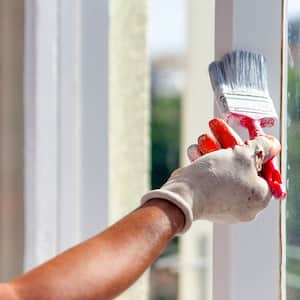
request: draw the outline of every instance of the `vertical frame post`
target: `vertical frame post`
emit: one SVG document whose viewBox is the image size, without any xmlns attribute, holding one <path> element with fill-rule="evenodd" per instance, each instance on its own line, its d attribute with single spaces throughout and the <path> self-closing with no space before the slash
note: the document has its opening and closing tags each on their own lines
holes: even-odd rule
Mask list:
<svg viewBox="0 0 300 300">
<path fill-rule="evenodd" d="M 108 88 L 108 78 L 109 10 L 108 1 L 96 1 L 68 0 L 64 1 L 40 0 L 26 0 L 25 17 L 25 179 L 25 269 L 29 269 L 46 260 L 69 247 L 97 233 L 108 225 L 108 180 L 109 176 L 108 157 L 109 150 L 108 139 Z"/>
<path fill-rule="evenodd" d="M 80 0 L 26 0 L 25 110 L 25 190 L 25 217 L 26 221 L 25 244 L 25 269 L 31 268 L 75 244 L 103 230 L 107 225 L 138 206 L 140 197 L 149 188 L 149 85 L 147 45 L 146 40 L 147 8 L 146 1 L 137 0 L 129 2 L 116 1 Z M 125 299 L 136 297 L 147 300 L 148 294 L 147 276 L 143 276 L 136 285 L 120 298 Z"/>
<path fill-rule="evenodd" d="M 57 145 L 57 31 L 57 1 L 49 1 L 27 0 L 25 4 L 25 77 L 24 81 L 25 89 L 25 202 L 25 269 L 32 267 L 57 253 Z"/>
<path fill-rule="evenodd" d="M 110 32 L 109 11 L 110 7 L 109 0 L 102 1 L 94 0 L 88 1 L 80 0 L 81 22 L 81 27 L 80 69 L 80 84 L 81 110 L 81 130 L 80 134 L 81 138 L 81 198 L 80 210 L 81 226 L 81 237 L 86 238 L 98 232 L 108 226 L 109 218 L 108 204 L 109 198 L 109 117 L 109 46 Z"/>
<path fill-rule="evenodd" d="M 280 229 L 280 210 L 278 201 L 272 200 L 269 206 L 254 222 L 236 225 L 214 225 L 214 300 L 225 300 L 280 299 L 280 274 L 281 252 Z M 216 59 L 234 49 L 247 49 L 259 52 L 266 56 L 268 65 L 269 87 L 270 93 L 278 113 L 281 113 L 282 41 L 282 0 L 256 0 L 252 1 L 242 0 L 216 0 L 216 38 L 215 47 Z M 268 132 L 280 138 L 280 120 L 276 126 Z"/>
<path fill-rule="evenodd" d="M 188 163 L 187 159 L 186 150 L 188 146 L 196 142 L 201 132 L 206 132 L 209 130 L 208 125 L 209 120 L 213 117 L 214 111 L 213 92 L 210 86 L 208 71 L 208 65 L 214 59 L 215 5 L 215 1 L 204 1 L 192 0 L 186 1 L 187 9 L 187 35 L 186 84 L 184 98 L 182 105 L 182 128 L 181 151 L 182 155 L 181 160 L 184 164 Z M 187 299 L 194 300 L 199 299 L 212 300 L 212 222 L 202 221 L 200 222 L 195 222 L 189 232 L 180 238 L 180 261 L 179 284 L 179 300 Z"/>
<path fill-rule="evenodd" d="M 23 177 L 23 166 L 24 162 L 23 155 L 24 140 L 23 133 L 23 62 L 24 40 L 23 24 L 24 20 L 24 1 L 18 1 L 4 0 L 0 2 L 0 78 L 1 85 L 0 92 L 0 267 L 0 281 L 6 281 L 16 276 L 23 271 L 23 233 L 24 211 L 23 202 L 24 198 Z"/>
</svg>

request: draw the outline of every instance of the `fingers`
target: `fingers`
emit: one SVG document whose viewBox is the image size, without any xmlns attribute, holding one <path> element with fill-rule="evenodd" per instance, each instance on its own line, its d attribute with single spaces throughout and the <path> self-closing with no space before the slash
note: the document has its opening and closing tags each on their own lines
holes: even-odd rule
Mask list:
<svg viewBox="0 0 300 300">
<path fill-rule="evenodd" d="M 191 162 L 195 161 L 198 158 L 202 155 L 205 154 L 221 149 L 221 147 L 217 140 L 211 135 L 209 134 L 202 134 L 198 139 L 198 144 L 193 144 L 188 147 L 187 152 L 188 157 Z"/>
<path fill-rule="evenodd" d="M 269 136 L 259 136 L 254 139 L 246 142 L 249 147 L 251 153 L 255 155 L 255 161 L 260 163 L 262 170 L 261 174 L 268 184 L 272 193 L 275 198 L 282 199 L 286 198 L 286 192 L 282 184 L 282 181 L 280 173 L 275 164 L 273 158 L 275 156 L 280 152 L 281 148 L 279 141 L 275 137 Z M 261 152 L 261 156 L 259 155 Z"/>
<path fill-rule="evenodd" d="M 249 205 L 253 208 L 255 208 L 255 206 L 258 210 L 256 213 L 263 209 L 267 206 L 270 201 L 272 197 L 272 194 L 270 190 L 267 181 L 260 177 L 257 177 L 256 182 L 256 188 L 251 200 L 250 201 Z"/>
<path fill-rule="evenodd" d="M 259 136 L 252 140 L 247 141 L 246 144 L 248 144 L 256 153 L 258 148 L 262 150 L 264 154 L 264 158 L 263 163 L 265 163 L 277 155 L 278 155 L 281 149 L 281 146 L 279 142 L 275 137 L 266 135 L 267 136 Z"/>
<path fill-rule="evenodd" d="M 198 145 L 199 149 L 202 154 L 206 154 L 217 150 L 221 149 L 221 146 L 213 136 L 209 134 L 202 134 L 198 139 Z"/>
<path fill-rule="evenodd" d="M 221 119 L 217 118 L 213 118 L 209 123 L 210 128 L 213 134 L 214 135 L 207 134 L 203 134 L 199 136 L 198 141 L 198 145 L 196 144 L 191 145 L 187 150 L 187 154 L 190 161 L 193 162 L 202 155 L 218 150 L 222 148 L 232 148 L 237 145 L 242 145 L 243 143 L 242 139 L 238 135 L 234 130 Z"/>
<path fill-rule="evenodd" d="M 244 144 L 242 140 L 239 136 L 230 126 L 226 124 L 226 122 L 221 119 L 218 118 L 214 118 L 209 122 L 209 126 L 212 132 L 216 138 L 223 148 L 232 148 L 237 145 L 242 145 Z"/>
<path fill-rule="evenodd" d="M 199 150 L 199 148 L 197 144 L 193 144 L 189 146 L 187 150 L 187 154 L 190 161 L 192 162 L 194 161 L 201 156 L 201 154 Z"/>
<path fill-rule="evenodd" d="M 274 160 L 270 160 L 264 164 L 263 167 L 262 172 L 263 176 L 267 182 L 274 196 L 279 199 L 284 199 L 286 196 L 286 192 L 282 184 L 281 174 L 274 164 Z"/>
</svg>

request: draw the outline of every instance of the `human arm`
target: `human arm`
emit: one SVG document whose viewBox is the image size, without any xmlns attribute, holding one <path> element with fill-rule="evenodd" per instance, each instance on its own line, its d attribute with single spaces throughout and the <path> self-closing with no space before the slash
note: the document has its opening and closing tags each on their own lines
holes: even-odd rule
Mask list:
<svg viewBox="0 0 300 300">
<path fill-rule="evenodd" d="M 245 144 L 211 153 L 197 159 L 191 164 L 174 172 L 164 186 L 158 190 L 151 191 L 142 198 L 143 205 L 101 234 L 70 250 L 38 268 L 22 276 L 6 286 L 6 293 L 11 292 L 11 296 L 2 299 L 13 300 L 26 300 L 79 299 L 83 300 L 98 299 L 111 299 L 131 285 L 158 256 L 175 234 L 185 232 L 194 220 L 201 219 L 218 221 L 229 223 L 251 220 L 267 205 L 271 198 L 271 193 L 265 180 L 258 175 L 262 164 L 279 152 L 278 142 L 270 137 L 261 137 Z"/>
<path fill-rule="evenodd" d="M 71 249 L 32 271 L 16 279 L 9 287 L 15 291 L 17 298 L 8 297 L 0 299 L 15 300 L 50 300 L 54 299 L 67 300 L 87 300 L 112 299 L 127 288 L 148 268 L 164 249 L 175 234 L 179 232 L 184 224 L 184 216 L 178 208 L 165 200 L 153 199 L 130 214 L 100 234 L 85 242 Z"/>
<path fill-rule="evenodd" d="M 19 298 L 16 293 L 14 286 L 13 287 L 12 283 L 7 283 L 3 284 L 0 284 L 0 299 L 7 300 L 19 300 Z"/>
</svg>

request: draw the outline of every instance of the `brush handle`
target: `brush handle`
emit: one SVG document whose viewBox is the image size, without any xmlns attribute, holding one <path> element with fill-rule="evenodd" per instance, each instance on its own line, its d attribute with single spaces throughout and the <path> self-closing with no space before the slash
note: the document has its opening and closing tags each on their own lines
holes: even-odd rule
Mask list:
<svg viewBox="0 0 300 300">
<path fill-rule="evenodd" d="M 273 195 L 275 197 L 279 199 L 284 199 L 286 196 L 286 192 L 282 184 L 282 181 L 280 172 L 275 163 L 274 158 L 265 163 L 263 166 L 262 173 L 263 176 L 266 180 L 267 181 Z M 248 130 L 250 139 L 254 139 L 258 136 L 266 135 L 265 134 L 262 129 L 260 120 L 256 120 L 246 117 L 244 117 L 240 119 L 240 124 Z"/>
<path fill-rule="evenodd" d="M 247 117 L 244 117 L 240 119 L 240 124 L 247 129 L 249 134 L 249 138 L 252 139 L 256 138 L 257 136 L 261 136 L 265 135 L 261 126 L 260 120 L 255 120 Z"/>
</svg>

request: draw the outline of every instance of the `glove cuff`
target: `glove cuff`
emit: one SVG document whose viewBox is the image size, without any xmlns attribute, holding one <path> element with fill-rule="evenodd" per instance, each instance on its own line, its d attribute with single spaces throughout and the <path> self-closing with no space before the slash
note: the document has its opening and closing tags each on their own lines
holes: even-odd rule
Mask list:
<svg viewBox="0 0 300 300">
<path fill-rule="evenodd" d="M 193 219 L 193 215 L 191 207 L 188 204 L 180 195 L 171 191 L 159 189 L 157 189 L 149 192 L 144 195 L 141 200 L 141 203 L 144 204 L 148 201 L 154 199 L 163 199 L 168 201 L 172 203 L 178 207 L 183 213 L 185 217 L 185 224 L 183 228 L 179 233 L 179 234 L 183 234 L 184 233 L 191 227 Z"/>
</svg>

